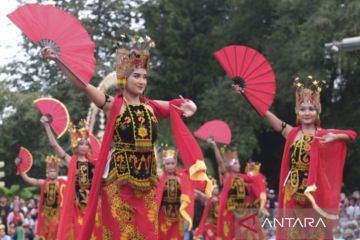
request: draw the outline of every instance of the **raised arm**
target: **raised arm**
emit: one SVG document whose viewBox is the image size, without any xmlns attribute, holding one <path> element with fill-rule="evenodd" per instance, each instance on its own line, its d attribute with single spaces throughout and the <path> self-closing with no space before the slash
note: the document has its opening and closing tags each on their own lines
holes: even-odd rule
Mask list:
<svg viewBox="0 0 360 240">
<path fill-rule="evenodd" d="M 290 131 L 293 127 L 286 123 L 282 121 L 275 115 L 271 112 L 269 111 L 267 111 L 264 116 L 267 121 L 272 127 L 274 130 L 282 134 L 284 138 L 288 138 L 287 137 Z"/>
<path fill-rule="evenodd" d="M 55 55 L 54 51 L 49 47 L 46 47 L 41 50 L 41 53 L 43 58 L 53 60 L 57 65 L 63 72 L 74 84 L 74 85 L 87 95 L 92 102 L 97 106 L 103 110 L 107 115 L 110 110 L 113 102 L 113 97 L 109 96 L 108 96 L 98 89 L 92 85 L 90 84 L 85 84 L 64 65 Z"/>
<path fill-rule="evenodd" d="M 56 153 L 60 158 L 64 160 L 67 165 L 70 163 L 71 157 L 65 151 L 58 143 L 51 129 L 49 124 L 49 120 L 47 116 L 43 115 L 40 119 L 40 121 L 43 125 L 46 131 L 46 133 L 50 142 L 50 144 L 54 149 Z"/>
<path fill-rule="evenodd" d="M 207 141 L 210 145 L 212 148 L 214 152 L 215 156 L 219 169 L 221 175 L 224 175 L 226 173 L 226 169 L 225 165 L 224 160 L 216 143 L 213 138 L 208 138 Z"/>
</svg>

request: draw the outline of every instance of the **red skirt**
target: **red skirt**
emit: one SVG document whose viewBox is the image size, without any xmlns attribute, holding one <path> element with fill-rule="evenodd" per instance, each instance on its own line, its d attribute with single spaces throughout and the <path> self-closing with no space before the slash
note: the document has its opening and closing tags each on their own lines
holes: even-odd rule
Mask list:
<svg viewBox="0 0 360 240">
<path fill-rule="evenodd" d="M 102 216 L 106 216 L 102 220 L 102 225 L 103 239 L 125 240 L 129 239 L 140 240 L 158 240 L 158 226 L 156 192 L 156 188 L 145 190 L 141 190 L 135 189 L 126 184 L 121 184 L 116 181 L 112 182 L 102 186 L 102 198 L 101 200 Z"/>
<path fill-rule="evenodd" d="M 166 215 L 163 209 L 160 209 L 159 216 L 159 240 L 180 240 L 184 239 L 184 221 L 182 217 L 179 217 L 179 220 L 169 220 Z"/>
</svg>

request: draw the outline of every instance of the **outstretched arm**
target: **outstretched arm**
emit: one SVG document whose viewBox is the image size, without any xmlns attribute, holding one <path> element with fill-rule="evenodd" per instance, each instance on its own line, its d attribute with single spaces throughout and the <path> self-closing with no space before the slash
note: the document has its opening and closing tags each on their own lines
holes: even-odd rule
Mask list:
<svg viewBox="0 0 360 240">
<path fill-rule="evenodd" d="M 66 162 L 67 166 L 68 165 L 71 159 L 71 158 L 65 151 L 58 143 L 51 129 L 49 123 L 49 118 L 48 120 L 47 116 L 43 115 L 40 120 L 41 123 L 43 124 L 47 134 L 50 144 L 54 149 L 57 155 Z"/>
<path fill-rule="evenodd" d="M 19 174 L 23 179 L 24 181 L 32 185 L 37 186 L 41 186 L 44 181 L 43 179 L 38 179 L 29 177 L 26 173 L 21 173 Z M 15 160 L 15 164 L 17 167 L 20 163 L 22 161 L 18 158 L 16 158 Z"/>
<path fill-rule="evenodd" d="M 196 112 L 197 108 L 196 104 L 191 100 L 188 100 L 184 99 L 181 95 L 179 96 L 182 101 L 181 105 L 179 106 L 172 105 L 176 108 L 182 111 L 183 113 L 182 115 L 186 117 L 190 117 L 191 116 Z M 155 102 L 156 102 L 164 107 L 168 109 L 169 107 L 170 102 L 168 101 L 155 100 Z"/>
<path fill-rule="evenodd" d="M 38 179 L 30 177 L 25 173 L 20 173 L 20 175 L 23 179 L 26 182 L 32 185 L 37 186 L 41 186 L 43 184 L 44 180 L 42 179 Z"/>
<path fill-rule="evenodd" d="M 105 95 L 104 93 L 92 85 L 90 84 L 85 84 L 72 72 L 57 58 L 53 50 L 49 47 L 44 47 L 41 51 L 41 53 L 43 58 L 53 60 L 57 65 L 64 73 L 75 85 L 78 88 L 87 95 L 94 104 L 103 110 L 107 115 L 110 110 L 113 102 L 113 97 Z"/>
<path fill-rule="evenodd" d="M 267 121 L 275 131 L 280 132 L 283 136 L 286 139 L 289 133 L 292 128 L 292 126 L 291 126 L 286 123 L 282 121 L 275 115 L 271 112 L 267 110 L 264 116 Z M 241 95 L 244 93 L 244 89 L 239 86 L 240 85 L 234 84 L 233 83 L 232 88 L 236 93 L 237 93 Z"/>
</svg>

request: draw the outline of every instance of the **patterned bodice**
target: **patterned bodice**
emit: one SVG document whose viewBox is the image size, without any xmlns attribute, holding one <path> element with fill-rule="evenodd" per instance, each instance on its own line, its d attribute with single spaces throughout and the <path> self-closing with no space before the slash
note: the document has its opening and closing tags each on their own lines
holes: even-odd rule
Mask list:
<svg viewBox="0 0 360 240">
<path fill-rule="evenodd" d="M 42 210 L 44 215 L 50 219 L 54 219 L 56 218 L 58 214 L 59 204 L 59 197 L 60 188 L 58 183 L 47 183 L 46 186 L 44 193 Z"/>
<path fill-rule="evenodd" d="M 234 176 L 232 180 L 231 186 L 229 190 L 228 195 L 227 207 L 229 210 L 233 210 L 246 207 L 246 200 L 245 202 L 247 195 L 248 195 L 245 181 L 240 177 L 238 176 Z"/>
<path fill-rule="evenodd" d="M 88 161 L 77 161 L 76 172 L 76 181 L 75 185 L 76 195 L 76 204 L 82 208 L 85 208 L 87 204 L 87 201 L 89 194 L 91 186 L 91 182 L 93 175 L 93 170 L 94 166 Z"/>
<path fill-rule="evenodd" d="M 303 194 L 306 188 L 306 184 L 308 177 L 310 162 L 310 155 L 311 143 L 314 137 L 314 134 L 304 134 L 291 145 L 290 150 L 291 156 L 290 161 L 290 173 L 288 181 L 291 187 L 293 193 Z"/>
<path fill-rule="evenodd" d="M 113 140 L 114 144 L 114 150 L 111 157 L 110 168 L 108 176 L 105 181 L 107 183 L 116 180 L 122 183 L 127 183 L 131 186 L 140 189 L 148 189 L 157 182 L 156 171 L 156 162 L 153 147 L 154 142 L 157 137 L 157 120 L 154 114 L 147 108 L 145 104 L 129 105 L 127 104 L 124 112 L 117 118 Z"/>
<path fill-rule="evenodd" d="M 167 179 L 165 184 L 161 205 L 162 210 L 164 211 L 166 215 L 168 220 L 178 220 L 179 216 L 180 203 L 181 189 L 180 184 L 177 178 L 173 178 L 175 179 Z"/>
</svg>

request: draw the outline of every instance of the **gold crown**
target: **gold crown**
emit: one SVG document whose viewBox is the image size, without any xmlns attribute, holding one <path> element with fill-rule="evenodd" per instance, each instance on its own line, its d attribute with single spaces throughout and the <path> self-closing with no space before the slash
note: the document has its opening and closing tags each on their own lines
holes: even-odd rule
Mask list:
<svg viewBox="0 0 360 240">
<path fill-rule="evenodd" d="M 59 170 L 59 166 L 60 160 L 59 158 L 53 155 L 48 155 L 45 160 L 46 162 L 46 171 L 49 171 L 51 169 L 55 169 L 57 171 Z"/>
<path fill-rule="evenodd" d="M 163 160 L 168 159 L 170 159 L 171 158 L 176 160 L 177 158 L 177 151 L 174 149 L 168 149 L 164 150 L 162 154 L 162 158 Z"/>
<path fill-rule="evenodd" d="M 72 148 L 76 148 L 78 146 L 78 142 L 82 139 L 84 139 L 88 140 L 90 135 L 90 132 L 88 128 L 87 122 L 85 119 L 81 119 L 78 125 L 80 126 L 77 129 L 75 126 L 72 122 L 69 125 L 68 131 L 70 135 L 71 140 L 71 144 Z"/>
<path fill-rule="evenodd" d="M 294 81 L 294 87 L 296 87 L 296 99 L 295 112 L 298 113 L 300 108 L 301 103 L 310 103 L 314 104 L 319 114 L 321 113 L 321 109 L 320 94 L 325 81 L 315 80 L 312 76 L 308 76 L 306 80 L 311 82 L 311 83 L 310 87 L 306 87 L 303 81 L 302 83 L 300 77 L 296 77 Z"/>
<path fill-rule="evenodd" d="M 245 173 L 249 174 L 250 173 L 255 176 L 256 175 L 260 172 L 261 164 L 262 163 L 257 162 L 249 161 L 251 162 L 247 162 L 245 169 Z"/>
<path fill-rule="evenodd" d="M 149 69 L 149 62 L 150 56 L 149 49 L 155 47 L 155 42 L 151 38 L 147 36 L 143 38 L 139 36 L 130 36 L 123 34 L 120 35 L 120 40 L 116 42 L 116 67 L 117 81 L 118 87 L 122 88 L 125 86 L 126 82 L 127 75 L 131 69 L 138 68 L 143 68 L 147 70 Z"/>
</svg>

